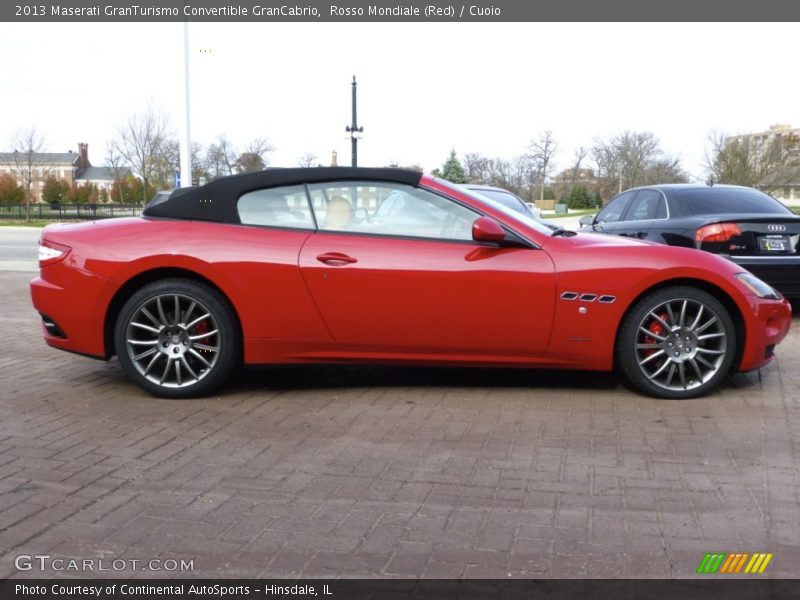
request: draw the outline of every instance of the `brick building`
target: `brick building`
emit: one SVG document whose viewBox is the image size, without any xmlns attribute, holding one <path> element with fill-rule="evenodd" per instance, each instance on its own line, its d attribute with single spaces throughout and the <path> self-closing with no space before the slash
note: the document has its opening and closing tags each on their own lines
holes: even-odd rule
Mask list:
<svg viewBox="0 0 800 600">
<path fill-rule="evenodd" d="M 91 165 L 88 155 L 88 143 L 78 143 L 78 152 L 71 151 L 60 153 L 53 153 L 47 152 L 30 154 L 17 152 L 0 152 L 0 175 L 7 174 L 13 175 L 24 188 L 26 185 L 27 175 L 20 175 L 29 171 L 31 175 L 33 201 L 40 202 L 42 198 L 42 188 L 47 177 L 52 176 L 71 185 L 75 183 L 79 185 L 93 184 L 99 189 L 105 189 L 110 192 L 114 179 L 113 170 L 107 167 L 95 167 Z"/>
</svg>

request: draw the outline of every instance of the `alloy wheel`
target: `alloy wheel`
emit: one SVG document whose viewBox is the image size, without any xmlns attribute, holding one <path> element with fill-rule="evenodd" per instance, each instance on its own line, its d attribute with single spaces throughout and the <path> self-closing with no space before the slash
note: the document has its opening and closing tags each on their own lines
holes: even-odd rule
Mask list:
<svg viewBox="0 0 800 600">
<path fill-rule="evenodd" d="M 701 300 L 690 298 L 675 298 L 660 302 L 645 313 L 638 324 L 635 339 L 635 351 L 636 361 L 642 374 L 650 383 L 665 390 L 680 392 L 698 388 L 716 376 L 723 367 L 729 348 L 727 329 L 723 320 L 714 308 Z"/>
<path fill-rule="evenodd" d="M 129 359 L 140 375 L 152 383 L 165 388 L 178 389 L 193 385 L 207 377 L 213 370 L 219 359 L 222 341 L 219 325 L 213 314 L 202 302 L 185 294 L 171 293 L 157 295 L 146 300 L 135 309 L 125 328 L 125 346 Z"/>
</svg>

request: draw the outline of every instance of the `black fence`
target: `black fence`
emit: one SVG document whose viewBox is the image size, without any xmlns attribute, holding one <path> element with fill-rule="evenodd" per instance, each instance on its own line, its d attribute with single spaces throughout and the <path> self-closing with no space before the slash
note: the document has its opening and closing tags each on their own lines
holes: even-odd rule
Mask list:
<svg viewBox="0 0 800 600">
<path fill-rule="evenodd" d="M 28 216 L 32 220 L 90 220 L 116 217 L 137 216 L 142 213 L 142 206 L 134 204 L 57 204 L 38 203 L 30 205 L 29 210 L 23 205 L 0 206 L 0 220 L 25 220 Z"/>
</svg>

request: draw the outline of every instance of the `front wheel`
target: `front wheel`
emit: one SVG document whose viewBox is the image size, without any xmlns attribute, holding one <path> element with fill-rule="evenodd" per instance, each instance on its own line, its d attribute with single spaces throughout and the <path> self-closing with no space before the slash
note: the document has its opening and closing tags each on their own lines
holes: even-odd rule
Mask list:
<svg viewBox="0 0 800 600">
<path fill-rule="evenodd" d="M 224 382 L 235 368 L 239 360 L 241 340 L 236 320 L 228 301 L 217 291 L 200 283 L 183 279 L 166 279 L 146 285 L 131 296 L 122 308 L 115 327 L 115 348 L 121 365 L 127 376 L 145 390 L 157 396 L 169 398 L 187 398 L 207 394 Z"/>
<path fill-rule="evenodd" d="M 711 294 L 694 287 L 677 286 L 659 290 L 644 297 L 632 308 L 623 322 L 617 342 L 617 358 L 619 366 L 629 383 L 648 395 L 669 399 L 682 399 L 701 396 L 719 385 L 731 369 L 737 345 L 736 333 L 733 321 L 727 309 Z"/>
</svg>

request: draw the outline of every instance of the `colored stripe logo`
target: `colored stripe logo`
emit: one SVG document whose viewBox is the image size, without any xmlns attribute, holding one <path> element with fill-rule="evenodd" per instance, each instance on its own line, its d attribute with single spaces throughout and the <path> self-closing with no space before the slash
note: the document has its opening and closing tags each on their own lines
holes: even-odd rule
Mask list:
<svg viewBox="0 0 800 600">
<path fill-rule="evenodd" d="M 773 557 L 773 553 L 738 553 L 707 553 L 695 572 L 702 574 L 737 574 L 741 573 L 746 574 L 760 574 L 764 572 Z"/>
</svg>

